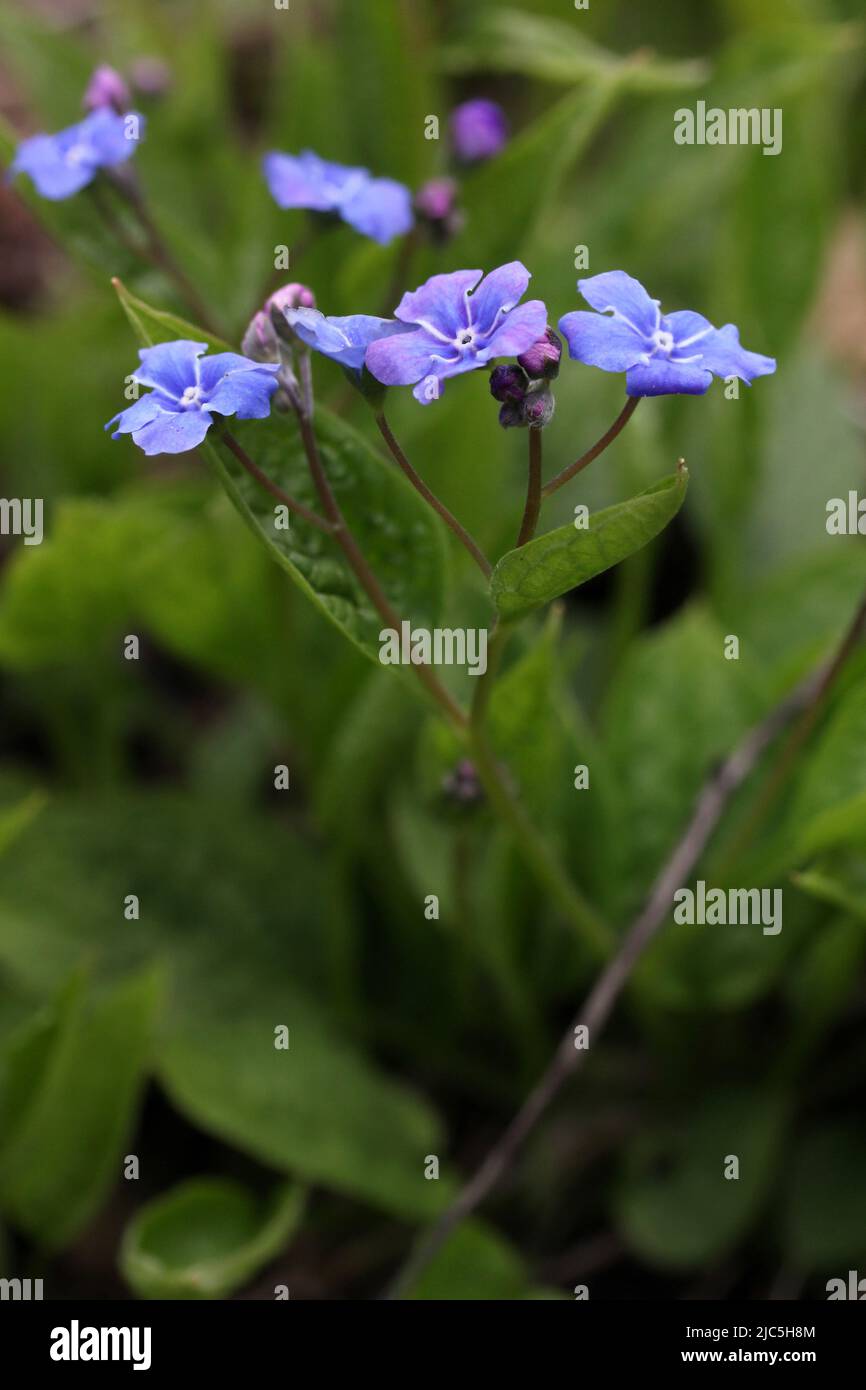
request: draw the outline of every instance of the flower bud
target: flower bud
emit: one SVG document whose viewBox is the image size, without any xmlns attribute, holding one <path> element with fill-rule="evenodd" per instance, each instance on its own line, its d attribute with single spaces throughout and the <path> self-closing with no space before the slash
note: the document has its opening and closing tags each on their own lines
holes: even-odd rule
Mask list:
<svg viewBox="0 0 866 1390">
<path fill-rule="evenodd" d="M 418 216 L 427 227 L 433 240 L 441 244 L 456 236 L 462 229 L 464 222 L 464 216 L 457 206 L 458 185 L 455 180 L 448 178 L 434 178 L 425 183 L 416 194 L 414 205 Z"/>
<path fill-rule="evenodd" d="M 525 425 L 522 402 L 507 401 L 501 406 L 498 417 L 500 426 L 504 428 L 519 428 Z"/>
<path fill-rule="evenodd" d="M 456 158 L 462 163 L 476 163 L 492 158 L 502 150 L 508 140 L 508 129 L 504 110 L 496 103 L 486 99 L 472 99 L 458 106 L 451 114 L 451 140 Z"/>
<path fill-rule="evenodd" d="M 526 425 L 533 428 L 544 428 L 552 418 L 555 407 L 555 401 L 551 392 L 545 388 L 532 392 L 527 396 L 522 404 L 523 419 Z"/>
<path fill-rule="evenodd" d="M 264 307 L 265 311 L 271 313 L 275 308 L 280 314 L 285 310 L 291 308 L 315 308 L 315 297 L 312 290 L 297 282 L 292 282 L 282 287 L 270 295 L 266 301 Z"/>
<path fill-rule="evenodd" d="M 241 345 L 243 355 L 253 360 L 261 362 L 277 362 L 280 358 L 278 339 L 270 315 L 260 309 L 253 317 L 244 334 Z"/>
<path fill-rule="evenodd" d="M 511 363 L 497 365 L 493 370 L 490 379 L 490 391 L 492 396 L 501 402 L 521 402 L 524 398 L 529 386 L 527 374 L 520 366 Z"/>
<path fill-rule="evenodd" d="M 124 79 L 112 66 L 100 65 L 93 71 L 83 98 L 83 107 L 90 112 L 108 106 L 122 115 L 130 106 L 130 92 Z"/>
<path fill-rule="evenodd" d="M 562 342 L 556 333 L 548 326 L 543 337 L 517 358 L 518 362 L 530 378 L 537 380 L 554 380 L 558 375 L 562 349 Z"/>
<path fill-rule="evenodd" d="M 483 791 L 474 763 L 470 760 L 464 759 L 442 780 L 442 792 L 450 800 L 464 806 L 475 804 L 482 799 Z"/>
<path fill-rule="evenodd" d="M 158 98 L 164 95 L 171 86 L 171 73 L 167 64 L 157 57 L 143 56 L 133 61 L 130 71 L 131 79 L 134 88 L 143 97 Z"/>
</svg>

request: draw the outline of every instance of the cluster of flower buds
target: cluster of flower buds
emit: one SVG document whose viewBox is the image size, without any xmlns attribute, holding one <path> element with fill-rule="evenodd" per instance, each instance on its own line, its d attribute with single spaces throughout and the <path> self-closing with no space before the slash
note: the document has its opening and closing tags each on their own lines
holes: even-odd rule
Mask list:
<svg viewBox="0 0 866 1390">
<path fill-rule="evenodd" d="M 483 799 L 483 791 L 474 762 L 468 759 L 462 759 L 454 769 L 442 779 L 442 792 L 447 800 L 461 807 L 468 807 L 476 804 Z"/>
<path fill-rule="evenodd" d="M 527 427 L 542 428 L 548 424 L 554 413 L 555 401 L 548 384 L 558 375 L 562 349 L 560 338 L 548 326 L 544 335 L 513 363 L 502 364 L 493 369 L 490 379 L 490 390 L 493 397 L 501 403 L 499 421 L 503 428 Z"/>
<path fill-rule="evenodd" d="M 297 282 L 292 282 L 273 292 L 253 317 L 243 335 L 241 349 L 243 355 L 255 361 L 265 363 L 279 363 L 281 369 L 278 375 L 279 387 L 272 401 L 278 410 L 286 410 L 299 399 L 299 389 L 292 358 L 292 350 L 297 344 L 297 340 L 289 328 L 284 315 L 285 309 L 304 308 L 315 308 L 315 296 L 309 288 Z"/>
</svg>

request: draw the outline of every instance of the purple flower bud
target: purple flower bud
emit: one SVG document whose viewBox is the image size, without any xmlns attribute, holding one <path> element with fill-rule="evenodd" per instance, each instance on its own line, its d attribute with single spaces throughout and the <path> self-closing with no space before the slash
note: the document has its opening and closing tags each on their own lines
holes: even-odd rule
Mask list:
<svg viewBox="0 0 866 1390">
<path fill-rule="evenodd" d="M 481 800 L 483 793 L 480 781 L 474 764 L 471 760 L 463 759 L 457 765 L 442 781 L 442 791 L 449 799 L 461 805 L 471 805 Z"/>
<path fill-rule="evenodd" d="M 456 205 L 457 187 L 455 180 L 448 178 L 435 178 L 426 182 L 419 190 L 415 198 L 415 209 L 423 216 L 431 220 L 442 221 L 452 213 Z"/>
<path fill-rule="evenodd" d="M 556 333 L 548 326 L 543 337 L 536 342 L 532 347 L 518 357 L 517 361 L 530 378 L 537 380 L 554 380 L 558 375 L 562 349 L 562 342 Z"/>
<path fill-rule="evenodd" d="M 265 311 L 269 313 L 275 309 L 281 315 L 285 309 L 309 308 L 315 308 L 315 297 L 312 290 L 297 282 L 292 282 L 282 287 L 269 296 L 265 303 Z"/>
<path fill-rule="evenodd" d="M 500 426 L 504 428 L 521 428 L 525 425 L 522 402 L 507 401 L 501 406 L 498 417 Z"/>
<path fill-rule="evenodd" d="M 278 362 L 280 356 L 277 336 L 269 314 L 260 309 L 253 317 L 244 334 L 241 346 L 243 355 L 255 361 L 264 362 Z"/>
<path fill-rule="evenodd" d="M 137 92 L 146 97 L 155 98 L 163 96 L 171 85 L 171 72 L 167 64 L 158 58 L 145 56 L 134 61 L 130 71 L 132 83 Z"/>
<path fill-rule="evenodd" d="M 526 397 L 522 405 L 523 420 L 526 425 L 533 428 L 543 428 L 549 423 L 553 415 L 555 407 L 555 401 L 552 393 L 545 388 L 531 393 Z"/>
<path fill-rule="evenodd" d="M 521 402 L 525 397 L 529 384 L 527 375 L 521 366 L 511 363 L 499 365 L 492 371 L 489 384 L 491 395 L 501 402 Z"/>
<path fill-rule="evenodd" d="M 128 110 L 131 100 L 129 90 L 123 77 L 112 67 L 102 64 L 96 68 L 91 76 L 83 98 L 83 105 L 86 110 L 92 111 L 105 107 L 113 108 L 119 115 Z"/>
<path fill-rule="evenodd" d="M 502 150 L 508 139 L 508 126 L 504 111 L 497 103 L 486 99 L 473 99 L 458 106 L 451 114 L 451 139 L 456 158 L 463 163 L 474 163 L 492 158 Z"/>
</svg>

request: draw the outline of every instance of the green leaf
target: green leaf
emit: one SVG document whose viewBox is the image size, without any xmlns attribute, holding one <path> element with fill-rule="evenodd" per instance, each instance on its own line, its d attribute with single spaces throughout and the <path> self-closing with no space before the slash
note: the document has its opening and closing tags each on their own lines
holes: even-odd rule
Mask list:
<svg viewBox="0 0 866 1390">
<path fill-rule="evenodd" d="M 750 1226 L 771 1186 L 787 1109 L 779 1096 L 751 1089 L 726 1089 L 712 1094 L 683 1121 L 681 1133 L 672 1137 L 643 1135 L 632 1147 L 615 1205 L 618 1228 L 631 1247 L 650 1263 L 665 1270 L 698 1267 L 729 1252 Z M 725 1165 L 731 1154 L 739 1159 L 739 1178 L 725 1178 Z M 663 1165 L 663 1176 L 656 1172 Z"/>
<path fill-rule="evenodd" d="M 433 626 L 443 600 L 445 556 L 443 527 L 403 477 L 372 448 L 363 436 L 320 407 L 316 412 L 315 429 L 323 465 L 349 525 L 393 606 L 403 618 Z M 380 618 L 333 540 L 295 516 L 288 531 L 276 525 L 275 502 L 236 461 L 215 429 L 198 451 L 206 457 L 247 525 L 306 596 L 363 653 L 378 664 Z M 274 412 L 267 421 L 231 422 L 231 431 L 253 460 L 284 491 L 318 511 L 319 506 L 295 421 Z M 206 334 L 132 298 L 120 285 L 117 291 L 140 342 L 147 345 L 161 340 L 167 331 L 208 340 Z"/>
<path fill-rule="evenodd" d="M 91 1001 L 80 978 L 68 987 L 54 1009 L 34 1020 L 5 1052 L 0 1077 L 0 1205 L 8 1220 L 48 1248 L 67 1245 L 98 1208 L 114 1181 L 120 1177 L 122 1147 L 130 1130 L 150 1053 L 152 1025 L 158 998 L 157 979 L 152 972 L 137 975 Z"/>
<path fill-rule="evenodd" d="M 508 621 L 519 618 L 532 609 L 562 595 L 638 551 L 658 534 L 670 521 L 683 503 L 689 472 L 682 466 L 677 472 L 661 480 L 641 494 L 590 516 L 588 528 L 579 530 L 572 524 L 554 530 L 503 556 L 496 566 L 491 579 L 491 594 L 500 616 Z"/>
<path fill-rule="evenodd" d="M 837 845 L 862 840 L 866 831 L 866 690 L 860 682 L 845 693 L 839 701 L 810 756 L 789 810 L 788 829 L 789 862 L 793 863 Z"/>
<path fill-rule="evenodd" d="M 475 1300 L 513 1300 L 529 1297 L 527 1274 L 519 1257 L 503 1238 L 483 1223 L 471 1220 L 458 1228 L 410 1290 L 408 1297 L 414 1300 L 466 1301 Z"/>
<path fill-rule="evenodd" d="M 299 1224 L 304 1204 L 304 1192 L 294 1184 L 284 1184 L 263 1204 L 239 1184 L 230 1180 L 203 1178 L 187 1181 L 144 1206 L 129 1225 L 123 1239 L 120 1260 L 122 1272 L 136 1294 L 148 1299 L 198 1299 L 227 1298 L 283 1249 Z"/>
<path fill-rule="evenodd" d="M 826 1127 L 812 1132 L 801 1141 L 793 1157 L 785 1211 L 784 1240 L 788 1257 L 803 1269 L 825 1268 L 842 1277 L 847 1275 L 848 1264 L 866 1259 L 866 1188 L 862 1179 L 866 1165 L 866 1132 L 863 1127 L 845 1124 Z"/>
</svg>

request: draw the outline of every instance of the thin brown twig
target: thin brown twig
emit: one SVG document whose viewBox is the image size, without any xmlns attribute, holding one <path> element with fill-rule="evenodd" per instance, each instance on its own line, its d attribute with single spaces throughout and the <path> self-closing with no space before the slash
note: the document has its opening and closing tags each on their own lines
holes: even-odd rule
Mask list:
<svg viewBox="0 0 866 1390">
<path fill-rule="evenodd" d="M 596 1042 L 637 962 L 670 913 L 673 897 L 700 857 L 732 796 L 754 769 L 763 753 L 793 717 L 808 707 L 826 681 L 827 668 L 808 677 L 758 725 L 754 727 L 704 784 L 685 830 L 656 879 L 644 907 L 629 929 L 618 952 L 598 977 L 583 1006 L 566 1033 L 548 1067 L 488 1155 L 452 1203 L 416 1247 L 385 1296 L 398 1299 L 411 1286 L 463 1220 L 485 1200 L 511 1166 L 520 1149 L 565 1083 L 584 1063 L 588 1049 L 575 1047 L 575 1028 L 585 1026 L 592 1042 Z M 838 657 L 827 669 L 839 673 Z"/>
<path fill-rule="evenodd" d="M 546 499 L 597 458 L 613 441 L 627 424 L 642 398 L 638 397 L 629 397 L 617 418 L 603 436 L 588 450 L 573 463 L 562 470 L 542 488 L 542 497 Z"/>
<path fill-rule="evenodd" d="M 316 528 L 328 534 L 332 534 L 332 526 L 328 521 L 281 489 L 250 457 L 230 432 L 222 429 L 220 437 L 241 465 L 255 480 L 259 485 L 282 503 L 292 512 Z"/>
</svg>

